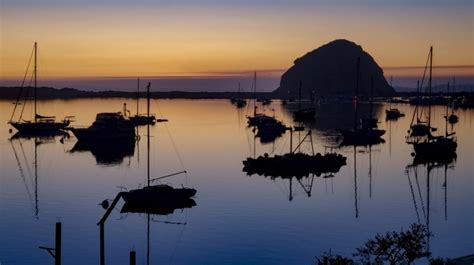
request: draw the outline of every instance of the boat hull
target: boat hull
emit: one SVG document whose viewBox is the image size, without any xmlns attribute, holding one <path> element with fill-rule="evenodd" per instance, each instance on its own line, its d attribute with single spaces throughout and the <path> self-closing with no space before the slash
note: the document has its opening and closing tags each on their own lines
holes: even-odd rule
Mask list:
<svg viewBox="0 0 474 265">
<path fill-rule="evenodd" d="M 40 121 L 36 122 L 11 122 L 10 124 L 21 133 L 27 133 L 32 134 L 39 133 L 37 134 L 46 133 L 57 132 L 61 130 L 66 128 L 70 123 L 69 121 L 59 122 L 43 122 Z"/>
<path fill-rule="evenodd" d="M 100 141 L 127 141 L 134 142 L 136 137 L 135 131 L 132 126 L 132 129 L 120 130 L 103 130 L 88 128 L 70 128 L 71 131 L 76 137 L 79 141 L 89 142 Z"/>
<path fill-rule="evenodd" d="M 341 145 L 369 145 L 382 143 L 385 141 L 381 137 L 385 134 L 385 130 L 377 129 L 359 129 L 355 130 L 342 130 L 340 131 L 343 138 Z"/>
</svg>

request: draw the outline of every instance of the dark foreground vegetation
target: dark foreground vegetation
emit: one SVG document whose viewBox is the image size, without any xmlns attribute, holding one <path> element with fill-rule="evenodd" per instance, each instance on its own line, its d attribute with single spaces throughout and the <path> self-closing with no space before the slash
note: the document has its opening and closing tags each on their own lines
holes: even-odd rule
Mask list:
<svg viewBox="0 0 474 265">
<path fill-rule="evenodd" d="M 332 254 L 331 251 L 324 253 L 318 257 L 315 263 L 317 265 L 330 265 L 381 264 L 388 264 L 392 265 L 399 264 L 413 264 L 416 260 L 424 258 L 429 259 L 429 264 L 438 265 L 457 264 L 449 259 L 437 258 L 432 258 L 429 248 L 429 239 L 432 235 L 425 225 L 416 224 L 412 224 L 409 230 L 399 232 L 394 231 L 383 234 L 377 234 L 373 239 L 369 239 L 365 244 L 357 248 L 352 257 L 348 257 Z"/>
</svg>

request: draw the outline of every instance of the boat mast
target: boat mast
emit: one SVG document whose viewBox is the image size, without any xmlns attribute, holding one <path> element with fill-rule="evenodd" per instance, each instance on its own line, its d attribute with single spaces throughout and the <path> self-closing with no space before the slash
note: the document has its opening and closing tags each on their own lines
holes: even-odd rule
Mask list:
<svg viewBox="0 0 474 265">
<path fill-rule="evenodd" d="M 445 115 L 445 137 L 449 136 L 448 135 L 448 118 L 449 120 L 448 114 L 449 104 L 449 100 L 447 100 Z M 450 84 L 448 80 L 447 89 L 447 94 L 449 94 L 449 88 Z"/>
<path fill-rule="evenodd" d="M 254 89 L 254 115 L 255 117 L 257 113 L 256 112 L 257 108 L 256 103 L 256 96 L 257 98 L 256 89 L 257 91 L 256 84 L 256 70 L 254 73 L 253 87 Z"/>
<path fill-rule="evenodd" d="M 431 102 L 432 84 L 432 68 L 433 52 L 433 48 L 431 45 L 430 50 L 430 65 L 429 82 L 429 100 L 428 117 L 428 127 L 431 128 Z"/>
<path fill-rule="evenodd" d="M 374 82 L 373 81 L 373 77 L 372 75 L 370 80 L 371 82 L 369 96 L 370 97 L 369 102 L 369 116 L 370 114 L 369 118 L 371 119 L 373 115 L 373 100 L 372 98 Z"/>
<path fill-rule="evenodd" d="M 34 45 L 34 116 L 35 124 L 37 121 L 37 42 L 35 42 Z"/>
<path fill-rule="evenodd" d="M 150 93 L 149 91 L 151 83 L 149 82 L 147 86 L 147 117 L 151 116 L 150 115 Z"/>
<path fill-rule="evenodd" d="M 357 119 L 358 115 L 357 106 L 357 100 L 359 85 L 359 75 L 360 61 L 360 57 L 357 58 L 356 79 L 355 96 L 354 101 L 355 99 L 354 105 L 355 103 L 354 121 L 354 132 L 357 128 Z"/>
<path fill-rule="evenodd" d="M 298 107 L 298 111 L 302 110 L 301 109 L 301 94 L 302 86 L 302 82 L 303 81 L 299 80 L 299 94 Z"/>
<path fill-rule="evenodd" d="M 139 92 L 140 82 L 140 78 L 138 78 L 137 83 L 137 105 L 136 116 L 140 115 L 139 114 L 139 100 L 140 96 Z"/>
<path fill-rule="evenodd" d="M 150 125 L 151 124 L 147 123 L 147 182 L 148 188 L 150 185 Z M 147 86 L 147 117 L 149 117 L 150 111 L 150 99 L 149 95 L 150 81 Z"/>
</svg>

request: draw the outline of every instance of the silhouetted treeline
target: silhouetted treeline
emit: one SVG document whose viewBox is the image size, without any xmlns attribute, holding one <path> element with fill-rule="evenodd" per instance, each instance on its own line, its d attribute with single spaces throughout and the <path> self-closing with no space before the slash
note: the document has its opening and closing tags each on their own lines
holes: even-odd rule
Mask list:
<svg viewBox="0 0 474 265">
<path fill-rule="evenodd" d="M 59 89 L 48 87 L 39 87 L 37 90 L 37 95 L 38 99 L 61 99 L 84 98 L 137 98 L 137 92 L 119 91 L 84 91 L 72 88 L 65 88 Z M 245 93 L 229 92 L 195 92 L 173 91 L 169 91 L 165 92 L 161 91 L 159 92 L 150 92 L 150 97 L 155 98 L 172 99 L 172 98 L 195 99 L 227 99 L 239 97 L 242 98 L 254 98 L 254 93 L 249 92 Z M 0 99 L 16 99 L 20 93 L 21 90 L 22 97 L 33 96 L 33 88 L 29 87 L 0 87 Z M 255 95 L 259 98 L 272 98 L 272 92 L 260 92 Z M 146 98 L 146 92 L 140 92 L 140 97 Z"/>
</svg>

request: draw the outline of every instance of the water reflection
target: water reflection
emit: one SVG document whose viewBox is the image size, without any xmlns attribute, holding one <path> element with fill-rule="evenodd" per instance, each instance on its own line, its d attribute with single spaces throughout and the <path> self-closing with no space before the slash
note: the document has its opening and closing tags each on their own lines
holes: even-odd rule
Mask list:
<svg viewBox="0 0 474 265">
<path fill-rule="evenodd" d="M 58 138 L 61 143 L 63 143 L 65 139 L 69 139 L 69 134 L 61 131 L 54 131 L 50 132 L 44 132 L 40 134 L 33 134 L 21 132 L 18 132 L 11 137 L 9 141 L 15 158 L 20 176 L 25 186 L 26 191 L 33 207 L 35 216 L 38 220 L 39 216 L 39 190 L 38 183 L 39 177 L 38 170 L 39 166 L 38 161 L 38 147 L 42 144 L 50 144 L 55 143 Z M 28 158 L 23 145 L 24 142 L 33 144 L 34 148 L 33 158 Z M 29 168 L 32 163 L 33 169 Z M 32 195 L 31 190 L 34 190 Z"/>
<path fill-rule="evenodd" d="M 89 142 L 77 141 L 73 148 L 69 152 L 73 153 L 80 152 L 89 152 L 93 155 L 96 160 L 97 164 L 102 165 L 118 165 L 124 163 L 124 158 L 133 156 L 135 151 L 135 142 L 128 141 L 120 143 L 111 142 Z"/>
<path fill-rule="evenodd" d="M 426 225 L 429 233 L 430 231 L 430 216 L 431 206 L 430 204 L 431 184 L 433 176 L 431 176 L 432 171 L 436 169 L 443 169 L 444 175 L 443 183 L 441 186 L 444 191 L 444 220 L 447 221 L 448 215 L 448 168 L 454 169 L 455 161 L 454 157 L 450 159 L 446 159 L 442 161 L 430 162 L 425 161 L 421 162 L 414 159 L 413 163 L 406 167 L 406 171 L 412 199 L 418 223 Z M 426 184 L 425 191 L 425 197 L 420 184 L 419 172 L 425 169 L 426 175 L 425 180 Z M 429 249 L 429 244 L 430 240 L 428 237 L 428 251 Z M 421 209 L 421 215 L 420 212 L 420 207 Z"/>
</svg>

